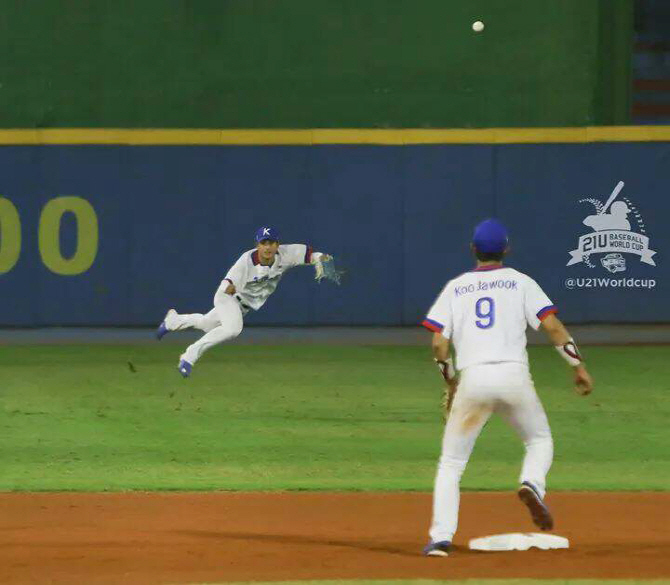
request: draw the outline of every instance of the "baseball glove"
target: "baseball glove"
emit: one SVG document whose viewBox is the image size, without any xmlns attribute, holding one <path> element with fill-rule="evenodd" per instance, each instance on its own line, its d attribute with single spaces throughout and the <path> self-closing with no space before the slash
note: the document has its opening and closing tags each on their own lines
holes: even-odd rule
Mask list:
<svg viewBox="0 0 670 585">
<path fill-rule="evenodd" d="M 324 279 L 329 280 L 339 285 L 341 282 L 341 276 L 343 272 L 336 269 L 333 257 L 324 255 L 322 258 L 315 262 L 315 281 L 320 282 Z"/>
<path fill-rule="evenodd" d="M 443 417 L 446 422 L 449 415 L 457 389 L 456 383 L 445 385 L 443 392 L 442 402 L 441 406 L 442 406 Z"/>
<path fill-rule="evenodd" d="M 446 421 L 450 412 L 457 388 L 458 380 L 457 374 L 453 365 L 452 359 L 451 358 L 446 361 L 442 361 L 437 359 L 434 360 L 440 371 L 444 380 L 445 385 L 444 386 L 441 405 L 444 420 Z"/>
</svg>

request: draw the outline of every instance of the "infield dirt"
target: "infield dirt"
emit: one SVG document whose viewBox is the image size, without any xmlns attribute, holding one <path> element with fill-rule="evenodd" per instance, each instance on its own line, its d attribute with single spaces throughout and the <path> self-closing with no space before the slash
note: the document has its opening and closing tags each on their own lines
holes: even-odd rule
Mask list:
<svg viewBox="0 0 670 585">
<path fill-rule="evenodd" d="M 462 498 L 461 521 L 454 552 L 447 558 L 427 558 L 420 555 L 430 517 L 431 495 L 423 493 L 168 493 L 60 494 L 0 493 L 0 582 L 10 584 L 28 583 L 149 584 L 296 579 L 505 578 L 598 578 L 643 579 L 670 578 L 670 493 L 554 493 L 547 498 L 556 518 L 555 533 L 570 538 L 570 550 L 495 553 L 478 553 L 467 550 L 467 539 L 494 533 L 536 531 L 514 493 L 465 493 Z"/>
</svg>

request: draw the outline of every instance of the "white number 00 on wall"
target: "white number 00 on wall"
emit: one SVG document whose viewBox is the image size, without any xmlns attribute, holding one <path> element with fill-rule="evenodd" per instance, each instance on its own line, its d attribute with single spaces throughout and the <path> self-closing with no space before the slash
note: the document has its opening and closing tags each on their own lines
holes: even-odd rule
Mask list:
<svg viewBox="0 0 670 585">
<path fill-rule="evenodd" d="M 89 270 L 97 255 L 99 234 L 97 214 L 91 204 L 83 198 L 72 196 L 64 196 L 51 199 L 41 211 L 38 230 L 38 242 L 41 259 L 45 266 L 54 273 L 61 275 L 77 275 Z M 21 224 L 18 211 L 10 200 L 0 197 L 0 275 L 9 272 L 17 264 L 21 251 Z M 69 212 L 75 215 L 77 228 L 77 246 L 73 255 L 67 259 L 62 255 L 60 244 L 61 221 L 64 214 Z"/>
</svg>

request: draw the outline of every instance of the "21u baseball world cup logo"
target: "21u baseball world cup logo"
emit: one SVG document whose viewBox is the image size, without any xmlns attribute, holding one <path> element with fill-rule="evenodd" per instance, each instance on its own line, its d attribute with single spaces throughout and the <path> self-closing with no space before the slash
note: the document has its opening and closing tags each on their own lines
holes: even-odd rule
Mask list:
<svg viewBox="0 0 670 585">
<path fill-rule="evenodd" d="M 595 212 L 584 219 L 582 223 L 586 226 L 590 227 L 592 231 L 579 237 L 577 248 L 570 251 L 571 258 L 567 263 L 567 267 L 582 262 L 591 269 L 596 267 L 592 255 L 603 254 L 599 259 L 600 265 L 610 273 L 624 272 L 627 267 L 625 254 L 632 254 L 639 257 L 640 262 L 653 266 L 657 265 L 652 257 L 657 253 L 650 248 L 650 240 L 643 220 L 635 205 L 626 197 L 619 197 L 624 186 L 624 181 L 620 181 L 604 204 L 600 200 L 593 198 L 581 199 L 579 203 L 589 203 L 593 205 Z"/>
</svg>

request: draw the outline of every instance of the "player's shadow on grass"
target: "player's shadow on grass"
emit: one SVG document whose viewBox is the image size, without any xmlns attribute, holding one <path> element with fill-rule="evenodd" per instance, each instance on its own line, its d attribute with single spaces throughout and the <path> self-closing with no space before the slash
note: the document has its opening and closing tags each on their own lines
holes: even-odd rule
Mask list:
<svg viewBox="0 0 670 585">
<path fill-rule="evenodd" d="M 200 538 L 226 540 L 240 540 L 295 545 L 310 545 L 342 547 L 351 549 L 413 557 L 421 554 L 420 546 L 415 550 L 387 544 L 349 540 L 341 540 L 299 535 L 273 534 L 263 534 L 239 532 L 205 531 L 193 530 L 180 530 L 176 533 L 183 535 Z"/>
</svg>

